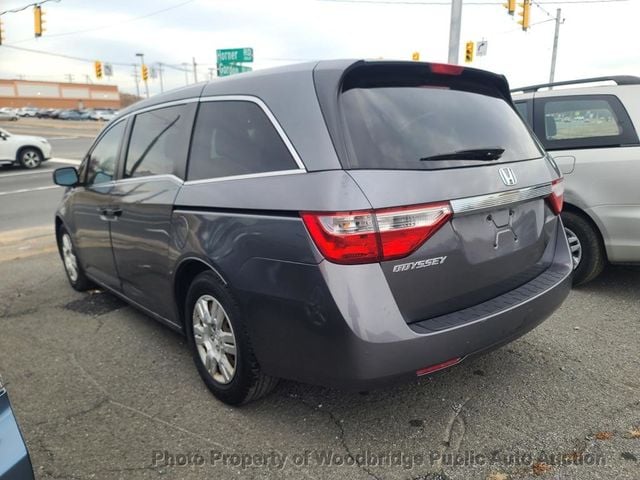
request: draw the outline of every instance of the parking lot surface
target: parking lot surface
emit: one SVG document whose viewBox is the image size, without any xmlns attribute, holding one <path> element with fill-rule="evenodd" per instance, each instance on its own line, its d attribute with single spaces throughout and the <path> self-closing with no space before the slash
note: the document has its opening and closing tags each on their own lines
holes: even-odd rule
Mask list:
<svg viewBox="0 0 640 480">
<path fill-rule="evenodd" d="M 68 286 L 51 237 L 40 229 L 4 236 L 0 266 L 0 367 L 33 458 L 38 479 L 248 478 L 501 479 L 512 478 L 637 479 L 640 448 L 639 317 L 640 268 L 611 267 L 594 283 L 573 292 L 563 307 L 541 326 L 515 343 L 430 378 L 377 391 L 350 393 L 282 381 L 272 396 L 242 408 L 230 408 L 214 400 L 198 377 L 183 338 L 104 292 L 76 293 Z M 40 235 L 35 247 L 24 251 L 21 236 Z"/>
</svg>

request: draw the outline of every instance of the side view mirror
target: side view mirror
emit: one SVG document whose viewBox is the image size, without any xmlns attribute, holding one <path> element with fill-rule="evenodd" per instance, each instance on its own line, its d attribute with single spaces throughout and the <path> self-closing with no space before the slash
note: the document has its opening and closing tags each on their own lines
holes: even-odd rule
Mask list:
<svg viewBox="0 0 640 480">
<path fill-rule="evenodd" d="M 8 137 L 3 133 L 0 133 L 0 139 L 3 140 L 7 140 Z"/>
<path fill-rule="evenodd" d="M 54 183 L 60 186 L 69 187 L 73 187 L 79 184 L 79 178 L 78 173 L 75 167 L 63 167 L 56 169 L 53 173 L 53 179 Z"/>
</svg>

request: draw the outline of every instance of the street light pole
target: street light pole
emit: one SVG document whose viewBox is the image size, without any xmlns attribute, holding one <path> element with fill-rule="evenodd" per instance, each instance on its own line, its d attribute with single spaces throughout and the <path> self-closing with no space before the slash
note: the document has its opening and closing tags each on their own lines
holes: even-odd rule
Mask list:
<svg viewBox="0 0 640 480">
<path fill-rule="evenodd" d="M 555 69 L 556 65 L 558 44 L 559 38 L 559 34 L 561 22 L 561 8 L 558 8 L 557 10 L 555 22 L 555 28 L 554 41 L 552 55 L 550 75 L 549 83 L 554 83 Z"/>
<path fill-rule="evenodd" d="M 160 62 L 158 62 L 158 72 L 160 83 L 160 90 L 162 94 L 164 92 L 163 79 L 163 64 Z"/>
<path fill-rule="evenodd" d="M 183 62 L 182 65 L 184 70 L 185 76 L 185 84 L 187 85 L 189 84 L 188 75 L 188 64 L 185 62 Z"/>
<path fill-rule="evenodd" d="M 136 90 L 136 95 L 139 99 L 140 95 L 139 82 L 139 78 L 136 64 L 133 64 L 134 73 L 133 74 L 135 80 Z"/>
<path fill-rule="evenodd" d="M 451 11 L 449 44 L 448 59 L 448 63 L 453 64 L 458 64 L 461 29 L 462 0 L 452 0 Z"/>
<path fill-rule="evenodd" d="M 136 57 L 140 57 L 141 65 L 142 70 L 144 66 L 144 54 L 142 53 L 136 53 Z M 149 98 L 149 94 L 148 83 L 147 79 L 143 79 L 145 87 L 146 98 Z"/>
</svg>

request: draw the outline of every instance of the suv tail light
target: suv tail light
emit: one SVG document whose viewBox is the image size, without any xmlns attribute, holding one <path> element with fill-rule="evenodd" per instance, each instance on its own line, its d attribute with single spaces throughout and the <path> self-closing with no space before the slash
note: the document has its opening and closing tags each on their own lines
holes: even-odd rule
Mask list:
<svg viewBox="0 0 640 480">
<path fill-rule="evenodd" d="M 552 182 L 552 190 L 550 196 L 548 197 L 548 201 L 553 211 L 557 215 L 561 213 L 563 207 L 564 187 L 563 178 L 559 178 Z"/>
<path fill-rule="evenodd" d="M 333 262 L 343 264 L 352 264 L 369 263 L 405 257 L 414 251 L 438 230 L 453 214 L 448 202 L 431 204 L 374 210 L 346 212 L 301 212 L 301 216 L 314 242 L 325 258 Z"/>
</svg>

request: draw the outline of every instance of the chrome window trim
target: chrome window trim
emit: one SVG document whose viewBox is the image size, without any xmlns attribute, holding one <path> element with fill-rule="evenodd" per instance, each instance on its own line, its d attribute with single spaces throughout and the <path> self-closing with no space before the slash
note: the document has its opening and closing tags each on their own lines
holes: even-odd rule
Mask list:
<svg viewBox="0 0 640 480">
<path fill-rule="evenodd" d="M 94 144 L 109 130 L 122 121 L 132 116 L 163 108 L 197 102 L 234 101 L 248 101 L 258 105 L 270 121 L 298 167 L 298 169 L 281 170 L 211 178 L 185 181 L 172 174 L 152 175 L 124 178 L 99 184 L 101 187 L 144 181 L 154 181 L 166 179 L 171 179 L 182 185 L 193 185 L 210 183 L 231 180 L 237 180 L 266 177 L 306 173 L 307 171 L 305 166 L 290 140 L 272 112 L 261 98 L 251 95 L 220 95 L 218 96 L 194 97 L 161 103 L 130 112 L 116 119 L 101 132 Z"/>
<path fill-rule="evenodd" d="M 291 170 L 284 170 L 265 172 L 250 174 L 246 174 L 213 178 L 194 180 L 189 180 L 184 182 L 184 185 L 193 185 L 213 183 L 217 182 L 247 179 L 267 177 L 282 176 L 306 173 L 306 170 L 296 169 Z"/>
<path fill-rule="evenodd" d="M 454 214 L 464 214 L 472 212 L 494 208 L 499 206 L 512 204 L 537 198 L 549 196 L 552 191 L 551 183 L 547 183 L 539 185 L 490 194 L 451 200 L 450 203 Z"/>
<path fill-rule="evenodd" d="M 125 114 L 121 117 L 117 117 L 114 121 L 114 125 L 127 118 L 136 115 L 159 109 L 191 103 L 199 102 L 199 97 L 190 97 L 183 99 L 177 100 L 160 103 L 132 111 Z M 111 124 L 107 126 L 111 129 Z"/>
<path fill-rule="evenodd" d="M 183 185 L 184 181 L 178 177 L 172 174 L 159 174 L 155 175 L 151 175 L 137 176 L 118 179 L 112 182 L 112 184 L 116 185 L 134 183 L 154 181 L 158 181 L 169 180 L 179 185 Z"/>
<path fill-rule="evenodd" d="M 200 102 L 233 101 L 249 101 L 259 106 L 268 118 L 287 148 L 289 152 L 292 156 L 299 169 L 305 172 L 307 171 L 305 166 L 284 130 L 266 104 L 258 97 L 251 95 L 220 95 L 218 96 L 209 96 L 200 98 Z M 226 177 L 217 177 L 221 179 Z"/>
</svg>

